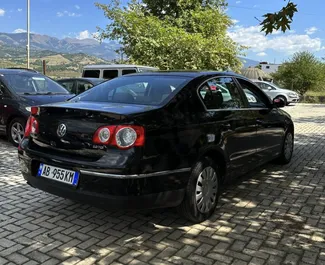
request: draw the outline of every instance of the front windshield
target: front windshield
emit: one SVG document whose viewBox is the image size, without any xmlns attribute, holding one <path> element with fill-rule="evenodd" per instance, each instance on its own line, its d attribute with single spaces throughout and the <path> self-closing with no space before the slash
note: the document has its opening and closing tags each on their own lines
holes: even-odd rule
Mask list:
<svg viewBox="0 0 325 265">
<path fill-rule="evenodd" d="M 172 98 L 172 97 L 190 81 L 190 78 L 181 76 L 155 75 L 137 75 L 133 76 L 125 76 L 102 83 L 70 100 L 73 101 L 79 101 L 102 102 L 135 104 L 150 105 L 160 105 Z"/>
<path fill-rule="evenodd" d="M 48 77 L 37 74 L 28 73 L 24 74 L 18 73 L 20 74 L 6 74 L 5 79 L 12 90 L 19 94 L 70 94 L 67 90 L 57 83 L 49 78 Z"/>
</svg>

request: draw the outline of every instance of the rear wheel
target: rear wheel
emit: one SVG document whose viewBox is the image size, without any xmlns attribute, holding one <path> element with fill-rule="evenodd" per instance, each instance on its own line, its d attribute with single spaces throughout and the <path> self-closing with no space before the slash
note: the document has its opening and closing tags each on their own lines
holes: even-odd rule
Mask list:
<svg viewBox="0 0 325 265">
<path fill-rule="evenodd" d="M 220 176 L 217 165 L 210 158 L 206 157 L 197 162 L 193 169 L 186 189 L 186 193 L 183 201 L 179 207 L 181 214 L 186 218 L 193 222 L 198 223 L 203 221 L 211 217 L 214 212 L 216 208 L 220 192 Z"/>
<path fill-rule="evenodd" d="M 7 135 L 8 139 L 14 146 L 18 146 L 22 139 L 23 139 L 25 128 L 26 121 L 24 119 L 20 118 L 16 118 L 11 121 L 7 130 Z"/>
<path fill-rule="evenodd" d="M 289 164 L 292 158 L 294 146 L 294 139 L 293 132 L 291 131 L 287 131 L 284 138 L 284 141 L 281 154 L 277 160 L 278 163 L 283 164 Z"/>
</svg>

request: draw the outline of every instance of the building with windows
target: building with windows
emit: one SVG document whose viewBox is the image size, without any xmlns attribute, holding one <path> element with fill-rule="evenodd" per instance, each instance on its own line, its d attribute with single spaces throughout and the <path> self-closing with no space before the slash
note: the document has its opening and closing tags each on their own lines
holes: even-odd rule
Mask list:
<svg viewBox="0 0 325 265">
<path fill-rule="evenodd" d="M 270 64 L 266 62 L 261 62 L 259 65 L 261 66 L 261 70 L 264 72 L 269 74 L 277 72 L 279 68 L 282 65 L 280 64 Z"/>
</svg>

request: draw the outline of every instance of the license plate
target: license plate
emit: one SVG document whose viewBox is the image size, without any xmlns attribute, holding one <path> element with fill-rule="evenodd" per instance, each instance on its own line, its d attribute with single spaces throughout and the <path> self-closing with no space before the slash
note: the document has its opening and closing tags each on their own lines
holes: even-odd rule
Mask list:
<svg viewBox="0 0 325 265">
<path fill-rule="evenodd" d="M 78 184 L 79 176 L 79 172 L 77 172 L 60 168 L 44 164 L 40 164 L 37 176 L 42 177 L 43 177 L 54 180 L 60 182 L 75 186 Z"/>
</svg>

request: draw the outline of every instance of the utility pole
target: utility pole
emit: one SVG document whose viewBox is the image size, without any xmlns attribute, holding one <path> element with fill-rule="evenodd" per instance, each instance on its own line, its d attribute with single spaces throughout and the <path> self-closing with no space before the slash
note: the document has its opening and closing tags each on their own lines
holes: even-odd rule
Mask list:
<svg viewBox="0 0 325 265">
<path fill-rule="evenodd" d="M 27 0 L 27 48 L 26 46 L 27 50 L 27 67 L 29 70 L 30 66 L 30 0 Z"/>
</svg>

